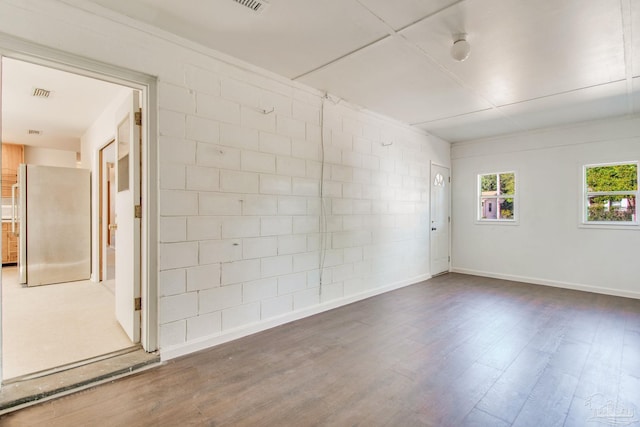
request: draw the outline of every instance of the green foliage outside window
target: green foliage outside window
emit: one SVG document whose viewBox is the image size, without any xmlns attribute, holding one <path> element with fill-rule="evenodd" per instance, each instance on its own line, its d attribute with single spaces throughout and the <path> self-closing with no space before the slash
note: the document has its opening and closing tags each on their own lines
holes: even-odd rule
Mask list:
<svg viewBox="0 0 640 427">
<path fill-rule="evenodd" d="M 497 194 L 497 174 L 492 174 L 488 175 L 481 175 L 481 190 L 483 194 L 493 194 L 493 195 Z"/>
<path fill-rule="evenodd" d="M 512 198 L 506 198 L 508 199 L 501 200 L 500 206 L 501 218 L 506 219 L 513 219 L 514 205 L 514 199 Z"/>
<path fill-rule="evenodd" d="M 586 168 L 586 179 L 588 192 L 630 191 L 634 191 L 638 189 L 637 185 L 638 183 L 637 164 L 623 164 L 619 165 L 614 165 L 590 167 Z"/>
<path fill-rule="evenodd" d="M 629 222 L 635 220 L 636 210 L 636 199 L 638 187 L 638 164 L 620 164 L 618 165 L 611 165 L 587 167 L 586 172 L 587 200 L 588 204 L 587 221 L 600 221 Z"/>
</svg>

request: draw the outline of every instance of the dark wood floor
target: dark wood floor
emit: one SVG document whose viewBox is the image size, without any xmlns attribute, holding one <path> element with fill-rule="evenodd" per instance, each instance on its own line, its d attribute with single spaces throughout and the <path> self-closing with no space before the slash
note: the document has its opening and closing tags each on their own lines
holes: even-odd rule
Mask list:
<svg viewBox="0 0 640 427">
<path fill-rule="evenodd" d="M 0 417 L 1 426 L 187 426 L 194 425 L 300 426 L 317 425 L 344 426 L 528 426 L 583 426 L 640 425 L 640 301 L 456 274 L 449 274 L 172 361 L 161 367 Z"/>
</svg>

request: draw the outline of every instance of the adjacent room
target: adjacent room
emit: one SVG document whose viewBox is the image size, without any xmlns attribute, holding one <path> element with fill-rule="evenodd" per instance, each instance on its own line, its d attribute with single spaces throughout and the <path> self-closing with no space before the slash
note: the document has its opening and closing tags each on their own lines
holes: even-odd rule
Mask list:
<svg viewBox="0 0 640 427">
<path fill-rule="evenodd" d="M 139 0 L 0 0 L 0 50 L 2 65 L 3 232 L 0 422 L 7 425 L 424 425 L 432 426 L 629 425 L 640 423 L 640 225 L 638 215 L 640 144 L 640 3 L 633 0 L 265 0 L 161 1 Z M 12 310 L 31 304 L 12 299 L 20 291 L 62 289 L 55 283 L 36 287 L 20 281 L 20 263 L 4 258 L 20 254 L 11 189 L 17 179 L 4 173 L 10 149 L 23 146 L 21 163 L 53 160 L 53 154 L 9 134 L 13 67 L 17 64 L 70 74 L 117 90 L 76 137 L 71 168 L 89 171 L 90 220 L 85 230 L 89 240 L 86 286 L 109 295 L 108 321 L 123 340 L 114 351 L 133 347 L 152 362 L 105 373 L 99 368 L 79 382 L 56 386 L 49 367 L 29 368 L 48 383 L 32 393 L 15 394 L 32 386 L 33 377 L 13 368 L 24 356 L 11 356 L 11 342 L 21 343 L 29 357 L 49 352 L 42 339 L 29 339 L 13 323 Z M 80 301 L 83 311 L 66 315 L 75 326 L 58 330 L 60 342 L 101 310 Z M 93 367 L 93 354 L 71 363 L 59 362 L 56 374 Z M 27 319 L 58 306 L 60 298 L 47 295 Z M 107 338 L 80 338 L 80 347 L 107 344 Z M 48 88 L 35 81 L 19 93 L 30 95 Z M 77 100 L 98 94 L 78 87 Z M 52 89 L 49 102 L 63 93 Z M 70 252 L 58 247 L 49 256 Z M 108 358 L 112 349 L 96 352 Z"/>
<path fill-rule="evenodd" d="M 4 384 L 18 383 L 26 379 L 39 378 L 112 355 L 137 349 L 136 342 L 128 337 L 116 318 L 116 217 L 118 193 L 115 183 L 116 165 L 115 139 L 116 125 L 114 110 L 133 91 L 122 86 L 25 61 L 2 58 L 2 209 L 3 213 L 2 310 L 2 379 Z"/>
</svg>

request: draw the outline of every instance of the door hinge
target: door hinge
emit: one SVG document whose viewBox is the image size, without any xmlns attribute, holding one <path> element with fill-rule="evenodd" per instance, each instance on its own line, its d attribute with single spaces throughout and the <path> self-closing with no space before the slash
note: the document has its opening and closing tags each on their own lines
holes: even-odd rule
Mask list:
<svg viewBox="0 0 640 427">
<path fill-rule="evenodd" d="M 450 256 L 448 256 L 448 262 L 450 262 Z"/>
<path fill-rule="evenodd" d="M 141 205 L 135 205 L 134 210 L 134 218 L 139 219 L 141 219 L 142 215 L 142 210 Z"/>
<path fill-rule="evenodd" d="M 140 311 L 142 307 L 141 306 L 141 297 L 139 297 L 134 299 L 134 310 L 136 311 Z"/>
<path fill-rule="evenodd" d="M 135 123 L 137 126 L 141 126 L 142 124 L 142 111 L 140 108 L 139 111 L 135 112 L 134 115 Z"/>
<path fill-rule="evenodd" d="M 448 222 L 451 223 L 451 218 L 449 215 L 448 220 Z"/>
</svg>

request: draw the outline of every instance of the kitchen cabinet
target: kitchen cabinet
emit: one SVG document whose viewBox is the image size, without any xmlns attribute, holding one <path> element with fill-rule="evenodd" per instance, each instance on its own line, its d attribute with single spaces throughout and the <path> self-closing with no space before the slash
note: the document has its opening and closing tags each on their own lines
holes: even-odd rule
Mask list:
<svg viewBox="0 0 640 427">
<path fill-rule="evenodd" d="M 24 150 L 22 145 L 2 143 L 2 176 L 1 195 L 3 198 L 7 198 L 11 197 L 12 186 L 17 182 L 17 175 L 18 167 L 24 160 Z"/>
<path fill-rule="evenodd" d="M 10 222 L 2 221 L 2 264 L 17 263 L 18 259 L 18 238 L 12 233 L 11 226 Z"/>
</svg>

